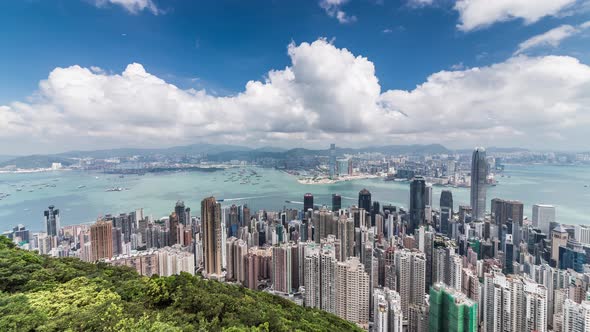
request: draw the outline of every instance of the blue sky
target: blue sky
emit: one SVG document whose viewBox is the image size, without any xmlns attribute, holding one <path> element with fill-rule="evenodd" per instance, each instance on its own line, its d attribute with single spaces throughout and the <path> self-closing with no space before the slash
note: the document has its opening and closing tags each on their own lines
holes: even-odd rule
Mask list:
<svg viewBox="0 0 590 332">
<path fill-rule="evenodd" d="M 13 105 L 22 101 L 33 108 L 56 107 L 58 114 L 68 114 L 66 102 L 58 102 L 39 89 L 39 82 L 46 79 L 54 69 L 78 65 L 83 68 L 100 67 L 100 75 L 121 75 L 130 63 L 139 63 L 146 72 L 183 90 L 205 88 L 208 97 L 233 96 L 244 92 L 247 81 L 266 81 L 271 70 L 282 70 L 293 65 L 288 49 L 290 44 L 312 43 L 320 38 L 338 50 L 346 49 L 351 55 L 364 57 L 373 64 L 381 95 L 388 91 L 411 91 L 428 80 L 431 75 L 443 71 L 461 71 L 476 67 L 488 67 L 509 62 L 523 41 L 564 25 L 571 26 L 566 37 L 539 41 L 521 53 L 530 60 L 554 55 L 577 59 L 581 65 L 590 64 L 590 37 L 584 23 L 590 20 L 588 2 L 572 0 L 519 0 L 525 7 L 505 8 L 507 16 L 484 6 L 459 10 L 460 0 L 413 0 L 409 1 L 367 0 L 252 1 L 114 0 L 4 0 L 0 5 L 0 100 L 12 123 L 35 117 Z M 100 140 L 109 133 L 88 128 L 72 135 L 94 137 L 83 144 L 66 144 L 66 137 L 57 137 L 53 128 L 42 128 L 35 139 L 18 147 L 18 151 L 37 152 L 35 148 L 58 143 L 61 149 L 170 144 L 205 140 L 234 139 L 223 130 L 204 135 L 186 135 L 192 130 L 201 131 L 200 123 L 167 140 L 132 141 L 127 138 Z M 333 139 L 338 132 L 351 133 L 350 142 L 371 142 L 374 130 L 353 128 L 352 120 L 342 124 L 343 131 L 322 126 L 320 120 L 313 122 L 314 132 L 274 124 L 264 125 L 264 137 L 249 136 L 243 143 L 253 145 L 273 143 L 288 146 L 304 141 L 321 144 Z M 454 132 L 445 133 L 442 142 L 454 146 L 473 146 L 478 142 L 463 142 L 486 135 L 457 136 L 457 127 Z M 417 128 L 379 134 L 409 142 L 423 142 Z M 306 99 L 297 94 L 314 117 L 322 118 L 322 108 L 312 103 L 320 97 Z M 548 140 L 560 146 L 581 136 L 561 138 L 563 129 L 557 128 Z M 538 139 L 528 140 L 529 132 L 512 128 L 515 135 L 523 137 L 522 145 L 534 147 Z M 585 119 L 589 105 L 576 99 L 576 110 Z M 541 100 L 535 105 L 551 107 L 571 101 Z M 20 130 L 12 127 L 8 138 L 17 141 Z M 495 125 L 492 129 L 502 136 L 506 127 Z M 176 114 L 183 106 L 173 106 L 170 112 Z M 424 141 L 437 141 L 437 136 L 429 136 Z M 486 136 L 482 143 L 494 143 Z M 507 145 L 511 141 L 498 141 L 499 145 Z M 394 109 L 379 114 L 389 116 Z M 386 102 L 396 104 L 399 98 Z M 15 153 L 8 149 L 0 153 Z M 126 95 L 130 91 L 117 91 Z M 579 83 L 584 87 L 585 78 Z"/>
</svg>

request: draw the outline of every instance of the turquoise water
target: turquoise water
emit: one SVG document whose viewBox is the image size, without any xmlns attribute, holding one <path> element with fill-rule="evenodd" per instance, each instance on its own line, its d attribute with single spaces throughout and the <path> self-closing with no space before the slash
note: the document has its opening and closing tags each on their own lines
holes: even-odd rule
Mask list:
<svg viewBox="0 0 590 332">
<path fill-rule="evenodd" d="M 90 222 L 105 214 L 117 214 L 143 208 L 145 214 L 158 218 L 170 214 L 177 200 L 184 200 L 186 205 L 192 208 L 194 216 L 198 214 L 201 198 L 211 195 L 226 199 L 223 205 L 238 204 L 247 204 L 254 209 L 278 209 L 284 207 L 302 208 L 300 204 L 284 202 L 288 200 L 301 202 L 304 193 L 309 192 L 314 194 L 316 204 L 331 204 L 331 193 L 340 193 L 343 197 L 343 206 L 356 204 L 358 191 L 365 187 L 371 191 L 373 200 L 408 207 L 409 185 L 405 183 L 386 182 L 379 179 L 360 180 L 321 185 L 304 185 L 298 183 L 296 177 L 271 169 L 256 169 L 257 173 L 263 176 L 250 183 L 225 181 L 238 170 L 227 170 L 210 173 L 188 172 L 120 177 L 116 175 L 71 171 L 19 174 L 0 174 L 0 192 L 12 194 L 0 201 L 0 231 L 9 229 L 14 225 L 21 223 L 34 231 L 42 230 L 43 211 L 50 205 L 54 205 L 61 210 L 62 225 Z M 590 207 L 590 166 L 509 165 L 504 176 L 497 179 L 501 182 L 488 190 L 488 202 L 495 197 L 521 200 L 525 205 L 525 215 L 531 216 L 532 204 L 538 203 L 553 204 L 557 206 L 557 217 L 559 222 L 575 224 L 590 223 L 587 212 Z M 469 204 L 469 190 L 465 188 L 452 188 L 455 206 Z M 441 187 L 433 187 L 433 203 L 438 204 Z M 120 192 L 104 192 L 111 187 L 130 188 Z M 43 183 L 51 186 L 39 188 Z M 15 190 L 23 185 L 22 191 Z"/>
</svg>

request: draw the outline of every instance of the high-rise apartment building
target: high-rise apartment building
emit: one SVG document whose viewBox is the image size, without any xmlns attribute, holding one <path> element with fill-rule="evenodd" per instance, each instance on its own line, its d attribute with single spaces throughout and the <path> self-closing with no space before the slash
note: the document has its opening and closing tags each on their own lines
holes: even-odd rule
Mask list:
<svg viewBox="0 0 590 332">
<path fill-rule="evenodd" d="M 486 195 L 487 183 L 488 167 L 486 159 L 486 150 L 482 147 L 477 147 L 474 151 L 472 155 L 471 178 L 470 202 L 474 219 L 483 220 L 485 215 L 486 207 Z"/>
<path fill-rule="evenodd" d="M 296 259 L 297 251 L 292 250 L 292 244 L 283 244 L 280 246 L 272 247 L 272 256 L 271 279 L 273 290 L 280 293 L 289 294 L 293 292 L 293 267 L 292 260 Z"/>
<path fill-rule="evenodd" d="M 506 276 L 497 272 L 492 272 L 484 274 L 483 300 L 483 331 L 488 332 L 497 332 L 504 331 L 508 332 L 527 331 L 532 331 L 547 332 L 547 313 L 548 293 L 546 287 L 528 278 L 516 275 Z"/>
<path fill-rule="evenodd" d="M 113 257 L 113 233 L 112 222 L 110 221 L 99 220 L 95 224 L 91 225 L 90 230 L 91 246 L 92 256 L 92 260 L 95 261 L 103 259 L 109 259 Z"/>
<path fill-rule="evenodd" d="M 222 240 L 223 236 L 221 218 L 221 205 L 216 201 L 215 197 L 209 197 L 202 200 L 201 205 L 201 218 L 202 232 L 203 254 L 204 266 L 203 275 L 209 278 L 221 280 L 223 278 L 222 267 Z"/>
<path fill-rule="evenodd" d="M 407 317 L 409 313 L 409 306 L 412 304 L 423 305 L 425 301 L 424 301 L 426 278 L 426 259 L 424 253 L 417 251 L 412 251 L 407 249 L 395 250 L 395 264 L 397 279 L 397 285 L 401 300 L 401 304 L 404 317 Z"/>
<path fill-rule="evenodd" d="M 374 319 L 373 332 L 403 332 L 403 315 L 401 307 L 401 300 L 399 294 L 394 290 L 387 288 L 375 289 L 373 296 L 373 313 Z"/>
<path fill-rule="evenodd" d="M 438 283 L 433 286 L 430 291 L 429 324 L 429 331 L 434 332 L 460 331 L 471 332 L 476 332 L 478 328 L 477 314 L 478 310 L 477 302 L 469 298 L 464 294 L 457 290 L 452 288 L 447 288 L 444 284 Z"/>
<path fill-rule="evenodd" d="M 336 270 L 336 315 L 342 318 L 355 323 L 361 327 L 368 328 L 369 320 L 370 275 L 366 273 L 363 265 L 357 257 L 353 257 L 344 262 L 338 262 Z"/>
<path fill-rule="evenodd" d="M 319 246 L 313 242 L 308 242 L 304 244 L 304 279 L 305 293 L 304 300 L 305 306 L 318 308 L 331 313 L 336 313 L 335 305 L 337 305 L 336 292 L 336 257 L 334 247 L 329 245 Z"/>
<path fill-rule="evenodd" d="M 355 235 L 354 218 L 349 218 L 344 215 L 339 217 L 338 224 L 338 230 L 337 237 L 340 241 L 340 249 L 339 260 L 344 261 L 349 257 L 354 256 L 355 238 L 354 240 Z"/>
<path fill-rule="evenodd" d="M 176 244 L 180 243 L 180 229 L 182 229 L 182 225 L 181 223 L 180 225 L 178 213 L 174 212 L 169 216 L 169 243 L 166 245 L 172 246 Z"/>
<path fill-rule="evenodd" d="M 574 301 L 570 299 L 566 299 L 563 304 L 563 310 L 561 326 L 561 331 L 574 332 L 586 332 L 590 331 L 590 301 L 583 301 L 579 304 Z"/>
</svg>

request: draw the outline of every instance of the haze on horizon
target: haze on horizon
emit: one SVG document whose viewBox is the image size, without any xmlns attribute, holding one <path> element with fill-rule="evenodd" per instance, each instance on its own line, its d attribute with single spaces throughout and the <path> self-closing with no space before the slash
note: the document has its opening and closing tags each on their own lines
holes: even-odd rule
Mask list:
<svg viewBox="0 0 590 332">
<path fill-rule="evenodd" d="M 586 131 L 590 122 L 590 3 L 585 0 L 521 0 L 492 6 L 485 0 L 414 0 L 392 1 L 328 0 L 277 3 L 269 0 L 254 4 L 238 4 L 226 0 L 198 5 L 171 0 L 126 0 L 22 1 L 10 0 L 0 4 L 0 37 L 6 47 L 0 55 L 0 141 L 0 154 L 13 155 L 130 147 L 166 147 L 201 142 L 259 147 L 267 146 L 323 149 L 332 141 L 344 147 L 438 143 L 450 148 L 471 148 L 475 146 L 523 147 L 533 149 L 588 150 Z"/>
</svg>

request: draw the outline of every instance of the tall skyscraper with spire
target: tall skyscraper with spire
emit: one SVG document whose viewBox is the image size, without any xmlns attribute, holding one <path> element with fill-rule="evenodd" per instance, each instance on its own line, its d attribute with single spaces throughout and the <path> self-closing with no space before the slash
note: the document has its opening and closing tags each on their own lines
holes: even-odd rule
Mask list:
<svg viewBox="0 0 590 332">
<path fill-rule="evenodd" d="M 222 270 L 222 236 L 221 209 L 221 205 L 216 201 L 215 197 L 207 197 L 201 203 L 201 210 L 202 236 L 203 250 L 204 270 L 203 274 L 207 277 L 215 279 L 223 279 Z"/>
<path fill-rule="evenodd" d="M 486 207 L 486 193 L 488 169 L 486 158 L 486 150 L 482 147 L 476 147 L 472 156 L 471 179 L 471 183 L 470 202 L 473 213 L 473 218 L 480 220 L 484 219 Z"/>
<path fill-rule="evenodd" d="M 336 174 L 336 157 L 335 144 L 331 144 L 330 146 L 329 159 L 329 175 L 331 179 L 335 178 Z"/>
</svg>

